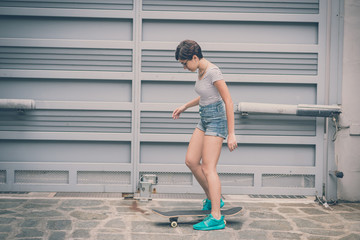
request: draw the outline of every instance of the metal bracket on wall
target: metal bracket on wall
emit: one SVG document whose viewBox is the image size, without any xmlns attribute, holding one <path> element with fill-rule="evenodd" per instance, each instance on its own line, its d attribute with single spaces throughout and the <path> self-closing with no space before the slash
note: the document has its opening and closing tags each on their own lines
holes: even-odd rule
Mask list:
<svg viewBox="0 0 360 240">
<path fill-rule="evenodd" d="M 329 173 L 329 175 L 333 176 L 337 178 L 343 178 L 344 176 L 343 172 L 335 170 L 335 171 L 330 170 Z"/>
<path fill-rule="evenodd" d="M 333 116 L 332 117 L 332 121 L 334 125 L 335 131 L 333 136 L 332 139 L 333 143 L 335 141 L 339 132 L 340 131 L 344 129 L 350 128 L 350 126 L 344 126 L 339 123 L 339 115 L 335 115 Z"/>
<path fill-rule="evenodd" d="M 135 197 L 133 198 L 138 199 L 141 201 L 147 201 L 151 200 L 151 194 L 153 190 L 153 185 L 155 185 L 158 183 L 158 179 L 157 175 L 151 174 L 143 174 L 145 175 L 141 175 L 139 183 L 140 196 L 139 197 Z"/>
</svg>

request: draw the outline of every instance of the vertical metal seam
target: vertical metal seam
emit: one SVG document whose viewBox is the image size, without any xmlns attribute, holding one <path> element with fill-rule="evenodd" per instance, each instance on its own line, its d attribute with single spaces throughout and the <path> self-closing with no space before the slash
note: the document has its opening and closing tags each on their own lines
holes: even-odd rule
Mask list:
<svg viewBox="0 0 360 240">
<path fill-rule="evenodd" d="M 141 82 L 140 76 L 141 68 L 141 44 L 140 46 L 141 38 L 141 34 L 142 16 L 141 14 L 142 0 L 133 0 L 134 7 L 133 32 L 134 30 L 133 37 L 134 44 L 133 53 L 133 70 L 134 74 L 133 83 L 133 105 L 134 103 L 133 112 L 133 135 L 132 150 L 133 150 L 131 162 L 133 171 L 132 176 L 132 182 L 133 180 L 132 189 L 135 193 L 136 192 L 139 168 L 140 160 L 140 141 L 139 143 L 140 135 L 140 114 Z"/>
</svg>

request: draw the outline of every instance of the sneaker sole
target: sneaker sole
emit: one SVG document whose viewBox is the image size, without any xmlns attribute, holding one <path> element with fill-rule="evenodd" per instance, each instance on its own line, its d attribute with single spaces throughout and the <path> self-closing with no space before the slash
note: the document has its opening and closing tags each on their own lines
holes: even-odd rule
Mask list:
<svg viewBox="0 0 360 240">
<path fill-rule="evenodd" d="M 195 228 L 194 226 L 194 230 L 208 231 L 211 230 L 220 230 L 225 228 L 225 224 L 222 224 L 224 225 L 210 227 L 206 228 Z"/>
</svg>

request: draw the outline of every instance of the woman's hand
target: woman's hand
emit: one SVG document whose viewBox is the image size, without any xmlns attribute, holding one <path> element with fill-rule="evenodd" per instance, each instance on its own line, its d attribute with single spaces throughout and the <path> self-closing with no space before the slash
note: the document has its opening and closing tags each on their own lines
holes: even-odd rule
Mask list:
<svg viewBox="0 0 360 240">
<path fill-rule="evenodd" d="M 179 107 L 173 111 L 172 116 L 172 117 L 174 120 L 179 118 L 181 113 L 185 111 L 186 109 L 185 105 L 184 105 L 180 107 Z"/>
<path fill-rule="evenodd" d="M 227 141 L 228 147 L 230 151 L 231 152 L 237 148 L 238 147 L 236 139 L 235 134 L 229 134 L 228 137 Z"/>
</svg>

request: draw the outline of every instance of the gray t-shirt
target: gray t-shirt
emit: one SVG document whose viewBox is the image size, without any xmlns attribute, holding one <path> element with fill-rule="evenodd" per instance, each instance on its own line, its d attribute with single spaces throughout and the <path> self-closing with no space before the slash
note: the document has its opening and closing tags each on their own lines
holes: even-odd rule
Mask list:
<svg viewBox="0 0 360 240">
<path fill-rule="evenodd" d="M 222 99 L 217 89 L 214 85 L 214 82 L 219 80 L 223 80 L 224 79 L 222 74 L 219 68 L 215 66 L 212 66 L 206 71 L 204 76 L 201 80 L 197 80 L 195 86 L 195 90 L 200 96 L 200 100 L 199 104 L 202 106 L 205 106 L 216 102 Z"/>
</svg>

